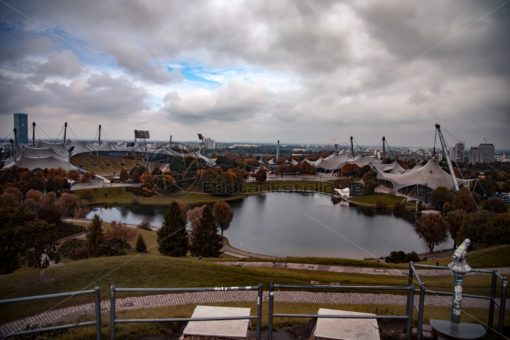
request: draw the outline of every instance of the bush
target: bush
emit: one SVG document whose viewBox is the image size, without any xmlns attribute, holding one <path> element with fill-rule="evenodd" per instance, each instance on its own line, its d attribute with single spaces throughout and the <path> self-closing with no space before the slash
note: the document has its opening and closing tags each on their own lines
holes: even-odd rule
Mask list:
<svg viewBox="0 0 510 340">
<path fill-rule="evenodd" d="M 491 199 L 487 200 L 482 203 L 482 209 L 495 213 L 504 213 L 508 210 L 505 204 L 502 200 L 495 198 L 497 199 Z"/>
<path fill-rule="evenodd" d="M 64 242 L 59 248 L 59 252 L 62 257 L 69 258 L 73 260 L 77 260 L 81 259 L 88 258 L 88 251 L 87 246 L 85 241 L 78 239 L 71 239 Z"/>
<path fill-rule="evenodd" d="M 147 251 L 147 247 L 145 242 L 141 234 L 139 234 L 136 243 L 136 251 L 139 253 L 143 253 Z"/>
<path fill-rule="evenodd" d="M 406 204 L 403 202 L 398 202 L 394 205 L 393 210 L 393 215 L 396 217 L 403 217 L 406 213 Z"/>
<path fill-rule="evenodd" d="M 409 253 L 406 253 L 402 251 L 392 251 L 389 256 L 385 256 L 385 262 L 390 263 L 407 263 L 411 261 L 415 262 L 419 262 L 421 260 L 420 259 L 417 253 L 413 251 Z"/>
<path fill-rule="evenodd" d="M 386 213 L 388 210 L 388 205 L 384 202 L 379 201 L 375 203 L 375 208 L 377 212 L 378 213 L 383 214 L 381 213 Z"/>
<path fill-rule="evenodd" d="M 121 240 L 115 239 L 109 239 L 111 240 L 106 240 L 100 243 L 96 251 L 96 257 L 107 256 L 115 256 L 126 255 L 127 253 L 126 251 L 130 249 L 130 245 L 126 242 Z"/>
</svg>

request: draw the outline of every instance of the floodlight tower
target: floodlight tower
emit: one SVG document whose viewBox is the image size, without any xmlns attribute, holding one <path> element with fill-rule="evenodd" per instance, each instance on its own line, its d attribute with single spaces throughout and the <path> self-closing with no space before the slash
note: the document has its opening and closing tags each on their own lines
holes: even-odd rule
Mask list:
<svg viewBox="0 0 510 340">
<path fill-rule="evenodd" d="M 445 158 L 447 162 L 448 168 L 452 177 L 453 182 L 455 191 L 458 191 L 459 189 L 458 183 L 455 175 L 451 160 L 449 156 L 449 151 L 448 146 L 445 140 L 441 131 L 440 124 L 435 123 L 435 125 L 437 133 L 439 137 L 443 152 Z"/>
</svg>

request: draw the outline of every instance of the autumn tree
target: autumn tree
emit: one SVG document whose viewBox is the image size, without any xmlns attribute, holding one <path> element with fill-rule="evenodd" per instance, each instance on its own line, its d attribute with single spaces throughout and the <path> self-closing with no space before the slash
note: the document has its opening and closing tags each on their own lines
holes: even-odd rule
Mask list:
<svg viewBox="0 0 510 340">
<path fill-rule="evenodd" d="M 426 214 L 416 221 L 415 229 L 420 238 L 424 239 L 428 246 L 429 252 L 433 252 L 434 246 L 446 240 L 448 230 L 448 226 L 440 214 Z"/>
<path fill-rule="evenodd" d="M 123 168 L 124 169 L 121 169 L 119 176 L 120 181 L 123 182 L 127 182 L 129 178 L 129 175 L 127 170 Z"/>
<path fill-rule="evenodd" d="M 222 243 L 222 239 L 217 232 L 218 228 L 215 223 L 211 208 L 208 206 L 204 206 L 202 217 L 199 222 L 194 225 L 191 236 L 191 251 L 194 256 L 203 257 L 218 257 L 221 255 Z"/>
<path fill-rule="evenodd" d="M 267 171 L 262 167 L 260 167 L 258 171 L 254 174 L 254 177 L 257 182 L 265 182 L 267 178 Z"/>
<path fill-rule="evenodd" d="M 462 242 L 465 238 L 469 238 L 471 242 L 471 246 L 474 250 L 481 245 L 485 244 L 485 240 L 487 239 L 486 233 L 490 230 L 490 225 L 493 218 L 493 214 L 485 210 L 481 210 L 473 213 L 468 214 L 465 218 L 463 223 L 457 235 L 456 241 L 458 243 Z"/>
<path fill-rule="evenodd" d="M 442 210 L 445 203 L 451 203 L 453 198 L 453 196 L 450 190 L 445 187 L 441 186 L 432 191 L 431 198 L 431 203 L 434 207 L 434 208 L 438 210 Z"/>
<path fill-rule="evenodd" d="M 233 216 L 233 212 L 231 206 L 227 203 L 223 201 L 219 201 L 214 204 L 213 209 L 213 215 L 216 225 L 220 228 L 221 232 L 221 237 L 223 237 L 224 230 L 228 229 L 232 220 Z"/>
<path fill-rule="evenodd" d="M 161 227 L 157 233 L 157 240 L 159 247 L 159 252 L 164 255 L 171 256 L 185 256 L 187 251 L 188 245 L 186 227 L 186 221 L 180 208 L 179 204 L 173 201 L 165 212 L 163 218 L 163 222 Z"/>
<path fill-rule="evenodd" d="M 490 199 L 482 202 L 482 209 L 495 213 L 503 213 L 507 212 L 507 207 L 503 201 L 502 200 L 495 198 L 497 199 Z"/>
<path fill-rule="evenodd" d="M 132 228 L 126 226 L 126 224 L 122 222 L 112 221 L 109 228 L 107 234 L 106 232 L 105 239 L 108 240 L 116 239 L 127 243 L 131 241 L 136 237 L 137 233 L 136 229 Z"/>
<path fill-rule="evenodd" d="M 461 209 L 465 211 L 467 213 L 473 212 L 477 210 L 477 205 L 471 193 L 468 188 L 464 187 L 459 189 L 459 191 L 455 193 L 453 200 L 453 209 Z"/>
<path fill-rule="evenodd" d="M 451 237 L 454 241 L 453 247 L 455 250 L 457 242 L 456 241 L 458 232 L 462 226 L 465 219 L 467 215 L 465 211 L 461 209 L 457 209 L 449 212 L 446 217 L 446 221 L 448 225 L 449 232 Z"/>
<path fill-rule="evenodd" d="M 104 236 L 102 226 L 103 221 L 100 219 L 99 215 L 95 214 L 91 222 L 88 226 L 86 237 L 87 245 L 89 253 L 94 256 L 98 256 L 98 250 L 100 246 L 104 239 Z"/>
</svg>

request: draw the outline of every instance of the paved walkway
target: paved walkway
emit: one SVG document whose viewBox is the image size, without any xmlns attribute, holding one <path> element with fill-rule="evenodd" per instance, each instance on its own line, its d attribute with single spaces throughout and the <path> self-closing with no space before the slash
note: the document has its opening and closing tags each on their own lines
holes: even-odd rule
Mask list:
<svg viewBox="0 0 510 340">
<path fill-rule="evenodd" d="M 302 270 L 323 271 L 342 273 L 376 275 L 399 276 L 408 276 L 408 269 L 395 269 L 390 267 L 386 268 L 353 267 L 347 266 L 323 265 L 298 263 L 287 263 L 287 264 L 279 262 L 273 264 L 273 262 L 254 262 L 232 261 L 215 262 L 215 263 L 221 265 L 235 266 L 249 268 L 264 267 L 266 268 L 271 267 L 295 269 Z M 452 275 L 450 270 L 432 269 L 424 269 L 422 270 L 418 270 L 419 276 L 446 276 Z M 509 266 L 504 268 L 483 268 L 487 270 L 496 270 L 503 275 L 510 275 L 510 270 Z M 472 273 L 473 275 L 480 274 L 478 273 Z"/>
<path fill-rule="evenodd" d="M 116 304 L 116 311 L 125 311 L 155 308 L 169 306 L 209 304 L 228 302 L 256 302 L 257 291 L 218 291 L 216 292 L 197 292 L 126 297 L 117 299 Z M 339 293 L 292 291 L 276 291 L 275 296 L 275 302 L 326 304 L 347 304 L 406 305 L 406 295 L 358 293 Z M 0 325 L 0 335 L 4 336 L 25 328 L 29 325 L 41 327 L 52 324 L 66 322 L 71 322 L 79 318 L 94 317 L 94 303 L 80 305 L 52 310 L 22 319 Z M 427 306 L 451 306 L 451 297 L 427 296 L 425 302 Z M 469 298 L 464 298 L 462 302 L 463 307 L 488 308 L 488 301 L 482 301 Z M 103 315 L 110 310 L 110 301 L 101 301 L 101 308 Z M 268 292 L 264 292 L 264 301 L 268 300 Z M 415 296 L 415 304 L 418 304 L 418 296 Z"/>
</svg>

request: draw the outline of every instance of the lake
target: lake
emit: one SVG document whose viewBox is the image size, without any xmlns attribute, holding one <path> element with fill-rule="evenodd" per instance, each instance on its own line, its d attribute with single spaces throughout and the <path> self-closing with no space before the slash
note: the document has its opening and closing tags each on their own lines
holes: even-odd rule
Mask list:
<svg viewBox="0 0 510 340">
<path fill-rule="evenodd" d="M 363 258 L 385 256 L 394 250 L 413 251 L 420 253 L 429 251 L 426 244 L 415 232 L 413 224 L 403 219 L 396 218 L 391 215 L 381 215 L 367 216 L 357 209 L 332 203 L 330 196 L 316 193 L 278 193 L 274 192 L 249 197 L 242 200 L 231 202 L 234 213 L 234 217 L 229 229 L 224 233 L 233 247 L 248 251 L 280 257 L 291 256 L 340 257 L 358 259 Z M 127 207 L 95 208 L 86 216 L 90 219 L 96 212 L 105 221 L 121 221 L 131 224 L 137 224 L 144 220 L 148 221 L 154 226 L 160 226 L 164 207 L 156 207 L 135 205 Z M 453 240 L 449 239 L 434 249 L 445 249 L 453 245 Z"/>
</svg>

